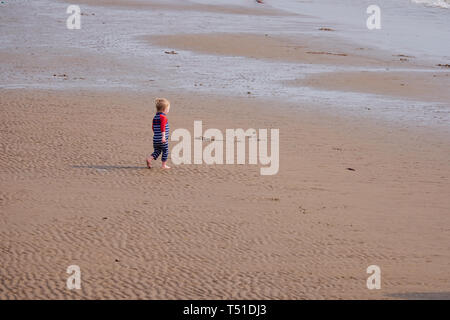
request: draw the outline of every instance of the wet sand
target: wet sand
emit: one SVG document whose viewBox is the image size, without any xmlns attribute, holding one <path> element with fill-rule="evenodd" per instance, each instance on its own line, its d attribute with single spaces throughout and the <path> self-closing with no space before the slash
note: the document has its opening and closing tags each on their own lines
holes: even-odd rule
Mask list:
<svg viewBox="0 0 450 320">
<path fill-rule="evenodd" d="M 364 48 L 358 48 L 356 44 L 348 43 L 327 38 L 326 34 L 322 37 L 294 35 L 290 38 L 276 35 L 243 33 L 237 34 L 219 33 L 202 34 L 161 35 L 144 37 L 148 42 L 167 48 L 172 48 L 210 54 L 215 54 L 229 56 L 239 56 L 256 59 L 313 64 L 364 66 L 377 66 L 381 64 L 389 66 L 398 66 L 398 59 L 393 59 L 386 53 L 379 50 L 368 50 Z"/>
<path fill-rule="evenodd" d="M 404 99 L 428 101 L 447 103 L 450 101 L 450 90 L 448 90 L 450 83 L 450 71 L 448 72 L 391 72 L 387 71 L 375 72 L 365 72 L 345 72 L 325 73 L 310 75 L 304 79 L 288 82 L 286 84 L 291 85 L 312 87 L 327 90 L 358 92 L 397 97 Z"/>
<path fill-rule="evenodd" d="M 121 0 L 81 0 L 76 3 L 82 5 L 86 5 L 102 7 L 109 7 L 125 9 L 177 11 L 182 11 L 186 12 L 193 11 L 211 13 L 246 15 L 259 16 L 305 16 L 300 14 L 295 14 L 285 11 L 265 6 L 261 6 L 253 2 L 250 2 L 246 5 L 242 6 L 228 5 L 206 4 L 196 3 L 179 0 L 153 1 L 137 0 L 129 0 L 125 1 Z M 59 0 L 59 1 L 68 3 L 67 0 Z"/>
</svg>

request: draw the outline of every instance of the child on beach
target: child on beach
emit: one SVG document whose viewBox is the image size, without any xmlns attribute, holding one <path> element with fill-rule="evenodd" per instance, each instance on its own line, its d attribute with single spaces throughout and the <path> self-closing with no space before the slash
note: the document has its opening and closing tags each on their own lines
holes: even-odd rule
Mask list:
<svg viewBox="0 0 450 320">
<path fill-rule="evenodd" d="M 155 100 L 156 110 L 156 114 L 153 119 L 152 127 L 153 133 L 154 131 L 153 142 L 154 152 L 147 159 L 147 166 L 149 169 L 153 166 L 151 164 L 152 160 L 156 160 L 162 152 L 162 169 L 171 169 L 167 166 L 167 162 L 169 151 L 168 147 L 169 131 L 169 126 L 168 122 L 167 115 L 170 109 L 170 102 L 166 99 L 162 98 L 158 98 Z"/>
</svg>

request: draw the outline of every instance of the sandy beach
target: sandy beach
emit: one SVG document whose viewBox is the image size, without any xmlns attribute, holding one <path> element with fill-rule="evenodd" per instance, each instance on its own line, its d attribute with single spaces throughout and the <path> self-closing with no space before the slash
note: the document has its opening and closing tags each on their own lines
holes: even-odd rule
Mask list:
<svg viewBox="0 0 450 320">
<path fill-rule="evenodd" d="M 339 37 L 339 31 L 319 31 L 325 23 L 266 6 L 250 5 L 244 7 L 135 1 L 82 1 L 85 27 L 77 31 L 65 29 L 65 1 L 44 1 L 51 19 L 29 34 L 37 16 L 22 17 L 20 5 L 7 3 L 1 10 L 2 25 L 8 32 L 0 36 L 0 129 L 0 299 L 450 299 L 450 163 L 449 100 L 450 70 L 435 65 L 448 61 L 427 60 L 407 52 L 401 53 L 364 46 Z M 202 120 L 204 129 L 260 128 L 280 130 L 280 167 L 277 175 L 261 176 L 260 165 L 209 165 L 205 164 L 173 165 L 171 170 L 147 169 L 144 160 L 152 151 L 151 121 L 154 115 L 154 99 L 163 95 L 172 103 L 169 119 L 172 130 L 182 127 L 193 133 L 194 120 Z M 81 266 L 82 290 L 68 290 L 66 268 L 71 265 Z M 368 290 L 366 268 L 371 265 L 381 266 L 382 289 Z M 281 21 L 296 21 L 308 32 L 291 38 L 277 31 Z M 256 23 L 239 33 L 221 26 L 243 16 Z M 138 27 L 145 11 L 160 21 L 154 34 Z M 204 17 L 203 24 L 220 26 L 203 34 L 194 33 L 198 17 Z M 256 32 L 262 17 L 275 26 Z M 122 25 L 124 30 L 108 33 L 112 25 Z M 175 21 L 188 11 L 185 24 Z M 45 4 L 28 4 L 38 11 Z M 52 16 L 62 11 L 61 19 Z"/>
</svg>

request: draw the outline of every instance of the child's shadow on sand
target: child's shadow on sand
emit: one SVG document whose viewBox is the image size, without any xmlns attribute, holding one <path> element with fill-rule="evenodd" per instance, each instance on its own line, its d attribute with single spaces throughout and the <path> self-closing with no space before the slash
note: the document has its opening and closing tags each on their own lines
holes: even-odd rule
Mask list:
<svg viewBox="0 0 450 320">
<path fill-rule="evenodd" d="M 89 169 L 104 170 L 108 171 L 115 170 L 134 170 L 149 169 L 145 166 L 121 166 L 109 165 L 111 166 L 103 165 L 75 165 L 71 167 L 74 168 Z"/>
</svg>

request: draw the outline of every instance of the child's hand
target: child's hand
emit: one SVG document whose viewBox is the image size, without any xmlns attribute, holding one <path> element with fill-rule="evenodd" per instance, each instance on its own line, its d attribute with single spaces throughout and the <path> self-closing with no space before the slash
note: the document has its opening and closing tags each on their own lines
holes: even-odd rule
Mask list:
<svg viewBox="0 0 450 320">
<path fill-rule="evenodd" d="M 161 143 L 166 143 L 166 139 L 165 136 L 163 136 L 161 141 L 163 142 Z"/>
</svg>

